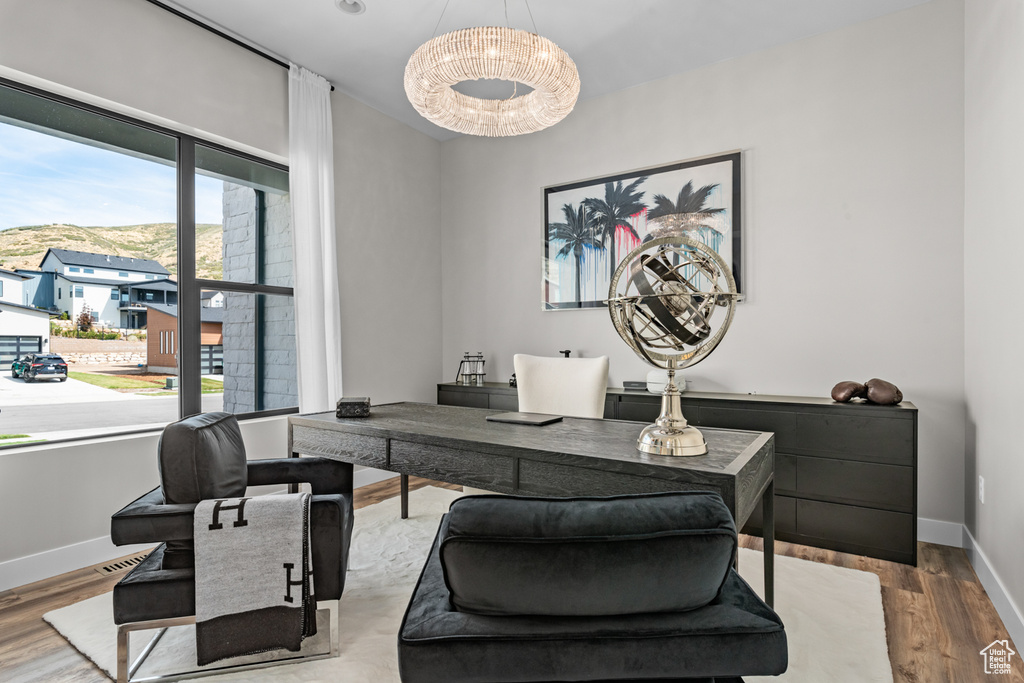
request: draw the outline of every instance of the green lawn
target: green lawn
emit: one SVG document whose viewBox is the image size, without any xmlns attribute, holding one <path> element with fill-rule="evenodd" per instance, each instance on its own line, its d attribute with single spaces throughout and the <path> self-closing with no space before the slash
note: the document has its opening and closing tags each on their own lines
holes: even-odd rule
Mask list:
<svg viewBox="0 0 1024 683">
<path fill-rule="evenodd" d="M 146 379 L 121 375 L 108 375 L 73 371 L 68 373 L 71 378 L 104 388 L 115 390 L 131 390 L 144 389 L 157 390 L 166 389 L 165 381 L 154 379 Z M 203 377 L 201 381 L 201 390 L 203 394 L 218 393 L 223 393 L 223 382 Z M 165 391 L 160 394 L 177 393 L 174 391 Z"/>
<path fill-rule="evenodd" d="M 17 439 L 28 438 L 29 435 L 23 434 L 0 434 L 0 440 L 11 439 Z"/>
<path fill-rule="evenodd" d="M 128 376 L 96 374 L 92 373 L 71 371 L 68 377 L 104 388 L 117 390 L 118 389 L 148 389 L 159 388 L 164 386 L 163 382 L 135 378 Z"/>
</svg>

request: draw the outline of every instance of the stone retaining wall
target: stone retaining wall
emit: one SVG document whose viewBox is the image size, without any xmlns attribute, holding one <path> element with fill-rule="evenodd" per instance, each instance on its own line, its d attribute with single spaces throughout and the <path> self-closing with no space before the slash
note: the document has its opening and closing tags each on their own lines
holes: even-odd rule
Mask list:
<svg viewBox="0 0 1024 683">
<path fill-rule="evenodd" d="M 60 352 L 61 357 L 70 365 L 122 365 L 126 364 L 135 365 L 145 365 L 147 361 L 146 355 L 137 353 L 76 353 Z"/>
<path fill-rule="evenodd" d="M 140 354 L 145 358 L 146 350 L 146 341 L 101 340 L 50 336 L 50 351 L 64 355 L 66 354 Z"/>
<path fill-rule="evenodd" d="M 72 338 L 50 336 L 50 351 L 59 354 L 68 364 L 81 365 L 143 365 L 147 364 L 146 341 L 103 340 Z"/>
</svg>

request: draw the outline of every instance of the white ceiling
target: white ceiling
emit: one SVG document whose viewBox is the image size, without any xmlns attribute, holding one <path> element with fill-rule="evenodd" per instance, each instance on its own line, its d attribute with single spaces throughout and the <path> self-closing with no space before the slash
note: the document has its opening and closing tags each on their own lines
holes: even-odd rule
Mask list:
<svg viewBox="0 0 1024 683">
<path fill-rule="evenodd" d="M 535 0 L 529 5 L 538 33 L 554 41 L 574 59 L 582 80 L 581 100 L 628 88 L 652 80 L 824 32 L 920 4 L 927 0 Z M 382 112 L 440 140 L 458 136 L 421 118 L 407 101 L 403 87 L 404 66 L 415 48 L 432 37 L 440 18 L 437 34 L 476 25 L 505 25 L 505 5 L 511 27 L 533 30 L 525 0 L 364 0 L 367 10 L 358 16 L 339 12 L 333 0 L 177 0 L 167 3 L 283 59 L 297 63 L 327 78 L 336 88 Z M 479 89 L 471 94 L 492 96 Z"/>
</svg>

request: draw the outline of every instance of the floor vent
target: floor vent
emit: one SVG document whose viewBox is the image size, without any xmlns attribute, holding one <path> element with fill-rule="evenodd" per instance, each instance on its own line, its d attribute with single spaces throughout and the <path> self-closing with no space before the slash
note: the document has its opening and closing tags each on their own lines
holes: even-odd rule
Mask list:
<svg viewBox="0 0 1024 683">
<path fill-rule="evenodd" d="M 122 560 L 97 568 L 96 571 L 101 574 L 106 575 L 129 569 L 141 563 L 149 553 L 145 553 Z"/>
</svg>

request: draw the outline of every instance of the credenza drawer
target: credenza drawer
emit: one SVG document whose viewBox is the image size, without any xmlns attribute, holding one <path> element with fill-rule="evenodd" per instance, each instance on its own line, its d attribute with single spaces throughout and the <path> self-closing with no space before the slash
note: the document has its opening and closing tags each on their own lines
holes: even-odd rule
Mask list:
<svg viewBox="0 0 1024 683">
<path fill-rule="evenodd" d="M 913 420 L 894 418 L 880 418 L 876 416 L 859 416 L 808 412 L 796 414 L 796 426 L 799 435 L 798 452 L 810 452 L 816 455 L 831 455 L 838 458 L 912 466 L 913 462 L 915 426 Z"/>
<path fill-rule="evenodd" d="M 911 514 L 853 506 L 797 499 L 797 533 L 803 536 L 847 547 L 854 546 L 847 552 L 856 552 L 860 549 L 875 549 L 906 554 L 914 545 L 914 520 Z"/>
<path fill-rule="evenodd" d="M 438 390 L 438 405 L 450 405 L 483 408 L 489 408 L 489 394 L 485 392 L 456 391 Z"/>
<path fill-rule="evenodd" d="M 448 447 L 440 447 L 392 439 L 391 443 L 389 467 L 418 476 L 508 493 L 513 492 L 513 472 L 515 463 L 513 458 L 465 450 L 458 450 Z"/>
<path fill-rule="evenodd" d="M 687 490 L 713 490 L 711 486 L 705 485 L 689 487 L 684 483 L 619 473 L 573 467 L 521 459 L 519 463 L 519 491 L 528 495 L 555 496 L 601 496 Z"/>
<path fill-rule="evenodd" d="M 365 466 L 383 468 L 387 465 L 387 446 L 384 438 L 318 429 L 295 425 L 292 430 L 292 451 L 305 455 L 329 457 Z"/>
<path fill-rule="evenodd" d="M 796 506 L 797 500 L 794 498 L 776 495 L 774 499 L 774 512 L 776 537 L 780 534 L 796 534 Z M 761 536 L 763 526 L 762 505 L 757 504 L 743 528 L 742 533 Z"/>
<path fill-rule="evenodd" d="M 862 461 L 913 466 L 914 440 L 914 421 L 909 419 L 883 418 L 873 415 L 830 414 L 807 411 L 800 412 L 751 408 L 731 408 L 701 405 L 696 424 L 714 427 L 774 432 L 777 450 L 785 453 L 818 455 Z"/>
<path fill-rule="evenodd" d="M 620 401 L 617 407 L 617 419 L 626 420 L 648 422 L 652 422 L 658 418 L 660 414 L 660 402 L 641 401 L 629 401 L 624 399 Z"/>
<path fill-rule="evenodd" d="M 851 504 L 903 512 L 913 512 L 914 488 L 914 471 L 912 467 L 799 456 L 795 456 L 796 491 L 803 497 L 823 498 L 833 502 Z"/>
<path fill-rule="evenodd" d="M 495 393 L 490 395 L 488 407 L 491 409 L 518 412 L 518 394 L 499 394 Z"/>
</svg>

